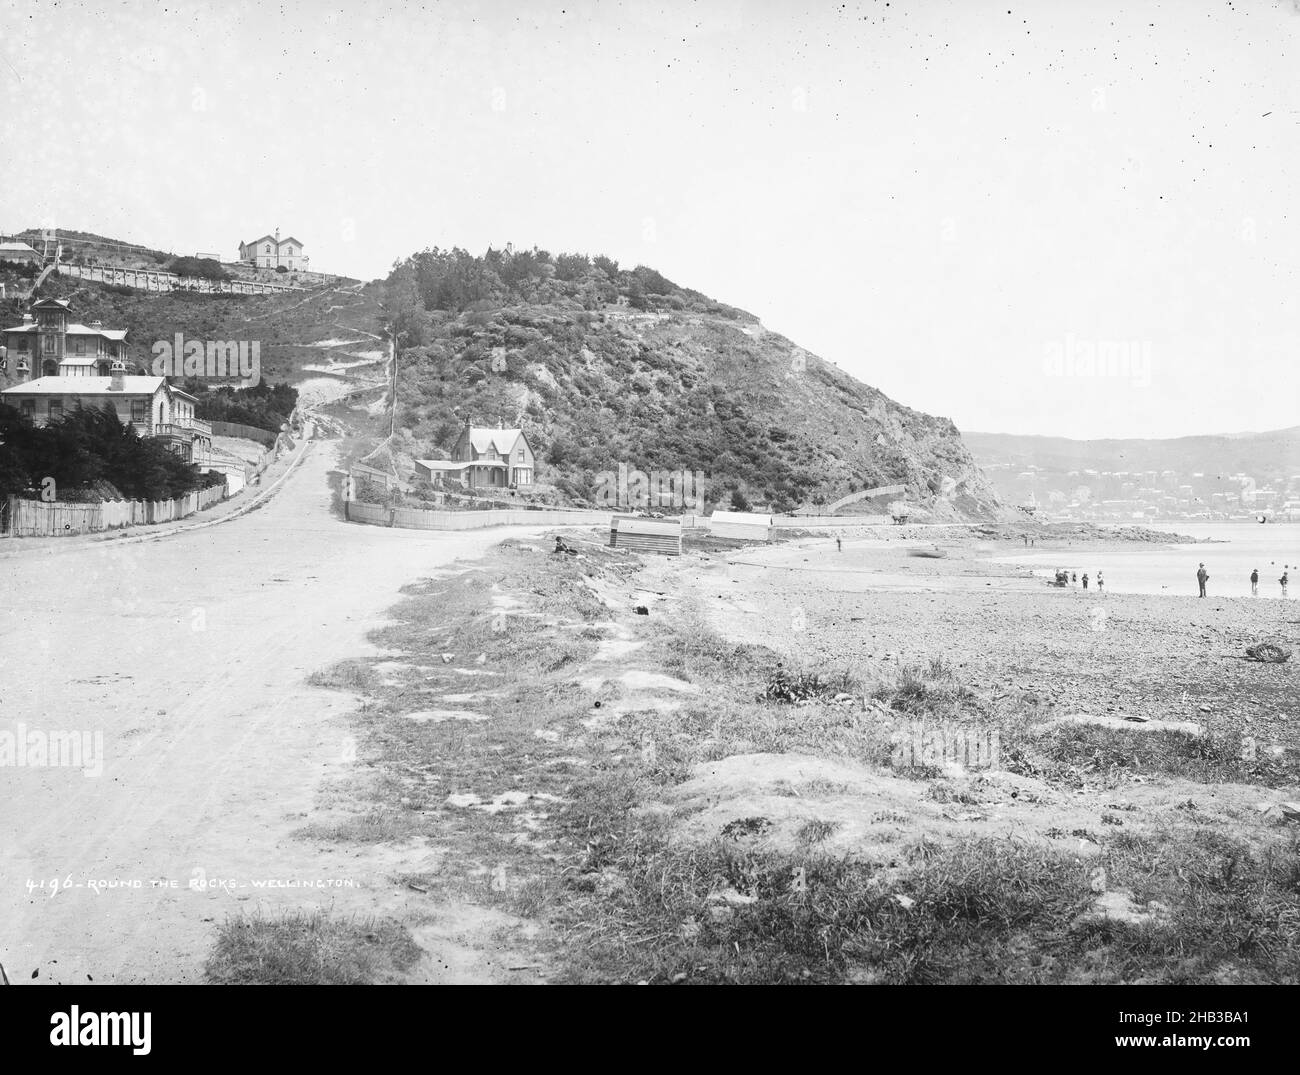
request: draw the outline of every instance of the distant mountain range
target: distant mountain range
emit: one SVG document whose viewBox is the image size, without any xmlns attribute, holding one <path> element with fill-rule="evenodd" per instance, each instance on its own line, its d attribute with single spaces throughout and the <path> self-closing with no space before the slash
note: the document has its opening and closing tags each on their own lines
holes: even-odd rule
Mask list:
<svg viewBox="0 0 1300 1075">
<path fill-rule="evenodd" d="M 1250 474 L 1261 482 L 1300 474 L 1300 425 L 1275 431 L 1191 436 L 1168 439 L 1118 439 L 1076 440 L 1060 437 L 973 432 L 964 432 L 963 439 L 981 467 L 1024 471 L 1032 467 L 1051 473 L 1091 470 L 1135 473 L 1172 470 L 1181 473 L 1200 473 L 1216 477 L 1240 473 Z"/>
</svg>

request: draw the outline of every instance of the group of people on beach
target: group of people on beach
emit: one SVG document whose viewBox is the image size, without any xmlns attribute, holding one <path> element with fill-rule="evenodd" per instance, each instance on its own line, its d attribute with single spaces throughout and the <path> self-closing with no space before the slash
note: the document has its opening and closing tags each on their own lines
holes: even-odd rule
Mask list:
<svg viewBox="0 0 1300 1075">
<path fill-rule="evenodd" d="M 1063 570 L 1057 570 L 1055 576 L 1055 585 L 1062 586 L 1080 583 L 1080 577 L 1077 573 Z M 1099 592 L 1104 591 L 1104 581 L 1102 571 L 1098 570 L 1095 577 L 1096 588 Z M 1087 591 L 1089 587 L 1089 575 L 1085 572 L 1082 576 L 1082 588 Z"/>
<path fill-rule="evenodd" d="M 1278 580 L 1281 590 L 1281 597 L 1285 600 L 1288 596 L 1289 572 L 1289 565 L 1284 564 L 1284 570 Z M 1203 562 L 1197 572 L 1198 582 L 1200 586 L 1200 597 L 1206 597 L 1205 580 L 1209 578 L 1205 571 Z M 1250 577 L 1251 593 L 1253 597 L 1258 595 L 1259 572 L 1257 568 L 1252 570 Z"/>
<path fill-rule="evenodd" d="M 1089 590 L 1089 575 L 1085 572 L 1081 578 L 1077 573 L 1065 570 L 1056 570 L 1055 575 L 1055 586 L 1065 586 L 1082 582 L 1082 589 Z M 1207 586 L 1209 575 L 1203 562 L 1199 564 L 1196 575 L 1200 598 L 1207 597 Z M 1285 600 L 1288 596 L 1289 574 L 1289 565 L 1284 565 L 1283 573 L 1278 580 L 1281 588 L 1281 597 Z M 1251 592 L 1252 596 L 1258 596 L 1259 570 L 1254 568 L 1250 576 Z M 1095 579 L 1096 589 L 1100 592 L 1104 591 L 1104 581 L 1102 571 L 1098 570 Z"/>
</svg>

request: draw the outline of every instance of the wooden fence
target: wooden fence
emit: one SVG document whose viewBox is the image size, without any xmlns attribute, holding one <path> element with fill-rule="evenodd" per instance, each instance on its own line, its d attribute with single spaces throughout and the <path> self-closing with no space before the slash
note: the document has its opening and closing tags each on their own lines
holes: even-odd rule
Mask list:
<svg viewBox="0 0 1300 1075">
<path fill-rule="evenodd" d="M 4 512 L 0 513 L 0 531 L 15 537 L 48 536 L 69 536 L 125 527 L 174 521 L 188 517 L 224 499 L 227 487 L 220 485 L 193 492 L 173 500 L 151 501 L 111 501 L 81 504 L 55 501 L 49 502 L 8 497 Z"/>
<path fill-rule="evenodd" d="M 401 528 L 437 530 L 463 530 L 508 525 L 591 525 L 610 526 L 611 512 L 510 509 L 456 512 L 391 507 L 354 501 L 345 501 L 345 515 L 348 521 Z"/>
<path fill-rule="evenodd" d="M 278 433 L 259 428 L 237 423 L 231 423 L 220 421 L 210 421 L 213 435 L 253 440 L 266 446 L 273 446 L 276 442 Z"/>
<path fill-rule="evenodd" d="M 892 516 L 887 514 L 872 515 L 818 516 L 811 515 L 799 516 L 774 516 L 772 524 L 775 528 L 792 529 L 812 529 L 867 525 L 887 525 L 893 521 Z"/>
<path fill-rule="evenodd" d="M 205 278 L 182 276 L 164 270 L 106 266 L 80 266 L 72 264 L 52 263 L 47 269 L 53 268 L 59 274 L 97 282 L 123 285 L 149 291 L 162 291 L 183 290 L 210 293 L 241 294 L 266 294 L 307 290 L 299 286 L 233 278 L 224 282 Z"/>
</svg>

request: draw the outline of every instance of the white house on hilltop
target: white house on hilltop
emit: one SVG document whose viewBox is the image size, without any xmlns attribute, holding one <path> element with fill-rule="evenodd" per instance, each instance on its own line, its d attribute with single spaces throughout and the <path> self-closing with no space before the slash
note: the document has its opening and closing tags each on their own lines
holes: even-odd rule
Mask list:
<svg viewBox="0 0 1300 1075">
<path fill-rule="evenodd" d="M 292 236 L 281 240 L 278 228 L 274 235 L 268 234 L 250 242 L 240 242 L 239 247 L 239 260 L 263 268 L 275 269 L 281 267 L 291 271 L 308 271 L 308 259 L 303 253 L 303 243 Z"/>
</svg>

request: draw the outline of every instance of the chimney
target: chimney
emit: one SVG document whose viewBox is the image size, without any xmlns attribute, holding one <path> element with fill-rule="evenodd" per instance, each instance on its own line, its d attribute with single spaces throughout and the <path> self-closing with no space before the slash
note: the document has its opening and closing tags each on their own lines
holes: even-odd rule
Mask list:
<svg viewBox="0 0 1300 1075">
<path fill-rule="evenodd" d="M 102 329 L 102 320 L 97 319 L 90 322 L 88 327 L 98 331 L 98 330 Z"/>
<path fill-rule="evenodd" d="M 120 357 L 113 361 L 110 373 L 110 379 L 109 392 L 122 392 L 125 388 L 124 380 L 126 371 L 125 366 Z"/>
<path fill-rule="evenodd" d="M 32 324 L 34 320 L 33 316 L 30 312 L 24 312 L 23 317 L 23 324 L 28 325 Z"/>
</svg>

